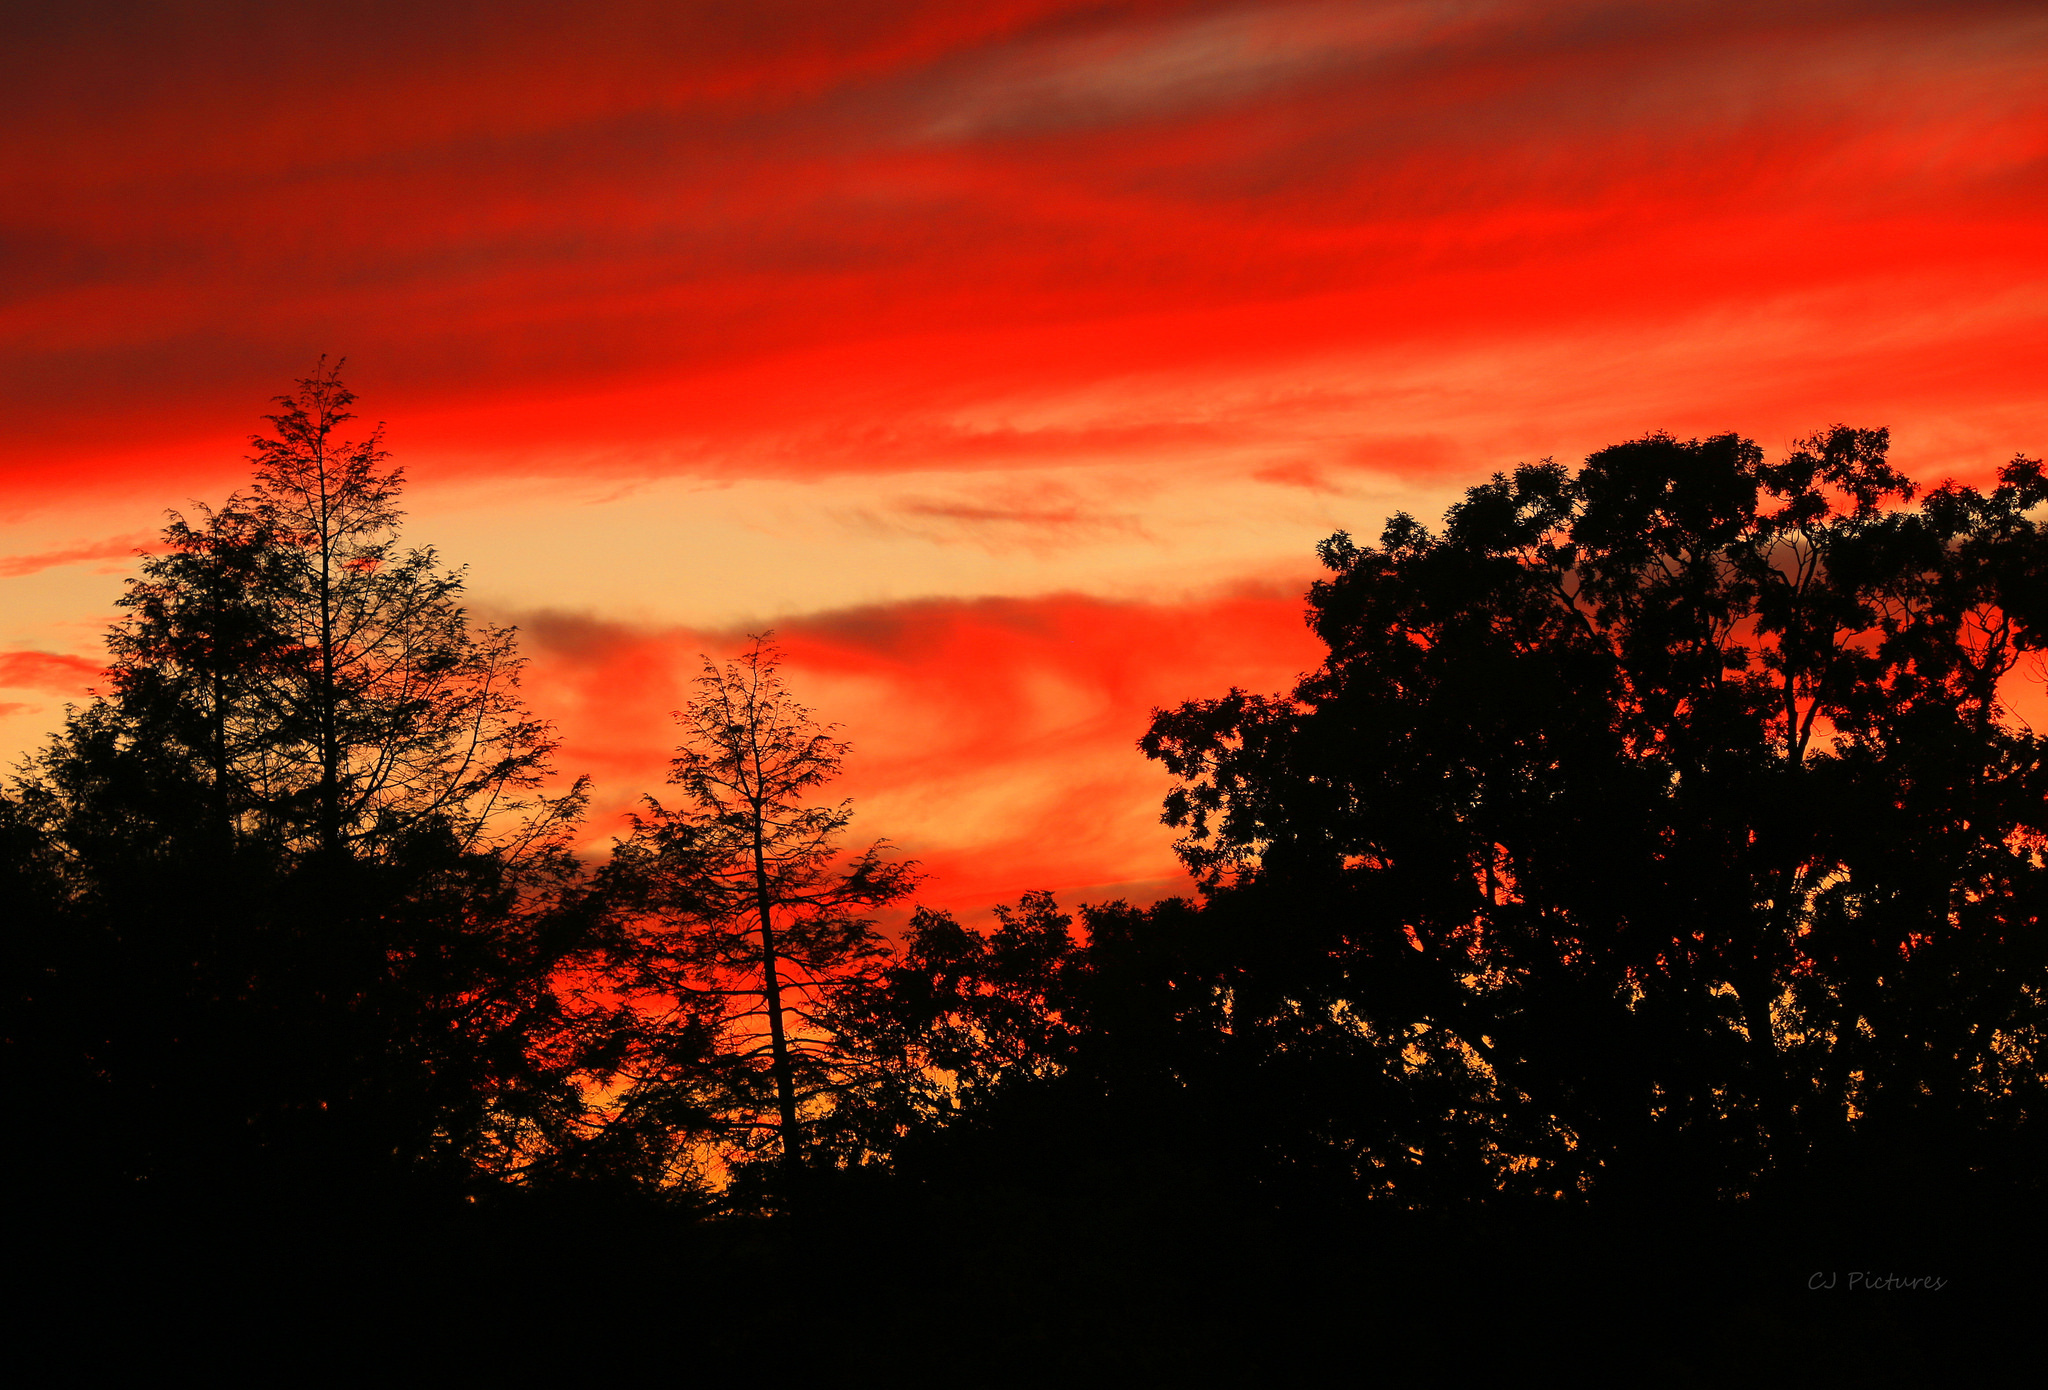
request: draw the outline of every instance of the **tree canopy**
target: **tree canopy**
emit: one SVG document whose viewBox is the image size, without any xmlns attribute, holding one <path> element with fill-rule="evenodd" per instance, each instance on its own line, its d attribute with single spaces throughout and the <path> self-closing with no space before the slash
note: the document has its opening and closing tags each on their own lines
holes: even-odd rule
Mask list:
<svg viewBox="0 0 2048 1390">
<path fill-rule="evenodd" d="M 604 872 L 599 894 L 622 921 L 629 944 L 617 964 L 646 1028 L 620 1058 L 619 1126 L 662 1116 L 683 1135 L 695 1129 L 722 1141 L 727 1162 L 769 1150 L 787 1170 L 802 1165 L 809 1132 L 849 1088 L 853 1067 L 828 1011 L 833 996 L 868 974 L 885 950 L 868 912 L 904 898 L 916 884 L 915 865 L 890 858 L 882 841 L 850 854 L 839 843 L 853 816 L 850 802 L 820 803 L 813 795 L 840 773 L 849 746 L 794 699 L 778 671 L 779 652 L 763 634 L 737 660 L 720 665 L 705 657 L 695 697 L 674 715 L 685 732 L 669 776 L 686 800 L 675 809 L 650 796 Z"/>
<path fill-rule="evenodd" d="M 2042 924 L 2048 745 L 2012 708 L 2019 680 L 2037 680 L 2047 546 L 2034 512 L 2048 496 L 2040 464 L 2018 458 L 1989 492 L 1948 483 L 1912 506 L 1913 486 L 1888 464 L 1885 432 L 1835 427 L 1771 462 L 1747 439 L 1649 437 L 1599 451 L 1576 473 L 1546 461 L 1473 488 L 1436 533 L 1397 515 L 1373 548 L 1338 532 L 1319 549 L 1330 575 L 1309 594 L 1309 621 L 1330 655 L 1287 696 L 1234 693 L 1160 713 L 1142 745 L 1180 780 L 1166 807 L 1185 856 L 1242 936 L 1232 979 L 1235 1030 L 1297 1029 L 1304 1017 L 1377 1053 L 1384 1076 L 1453 1087 L 1427 1133 L 1388 1134 L 1355 1124 L 1361 1177 L 1468 1161 L 1490 1175 L 1478 1189 L 1730 1199 L 1854 1170 L 1932 1181 L 2023 1170 L 2038 1146 L 2048 959 Z"/>
<path fill-rule="evenodd" d="M 576 1119 L 575 1033 L 550 980 L 589 935 L 568 905 L 577 871 L 567 840 L 583 806 L 582 784 L 545 794 L 552 736 L 521 704 L 513 634 L 474 623 L 459 604 L 464 576 L 397 542 L 401 478 L 376 435 L 344 441 L 352 395 L 325 363 L 268 417 L 275 433 L 255 438 L 252 487 L 192 519 L 175 513 L 122 600 L 103 688 L 26 767 L 2 805 L 31 922 L 15 936 L 12 1044 L 43 1086 L 72 1092 L 50 1152 L 62 1165 L 149 1181 L 302 1186 L 427 1176 L 459 1185 L 481 1173 L 515 1171 Z"/>
<path fill-rule="evenodd" d="M 1306 615 L 1326 654 L 1286 693 L 1228 692 L 1155 712 L 1138 746 L 1174 778 L 1163 809 L 1200 896 L 1137 906 L 1022 892 L 983 926 L 911 901 L 919 874 L 884 843 L 848 845 L 852 804 L 829 797 L 850 745 L 796 700 L 768 638 L 704 669 L 680 711 L 670 804 L 649 797 L 607 854 L 572 844 L 586 790 L 553 774 L 554 735 L 520 698 L 516 637 L 464 611 L 464 572 L 400 541 L 402 479 L 375 432 L 348 439 L 350 393 L 325 366 L 278 403 L 245 491 L 170 522 L 123 598 L 103 684 L 0 796 L 0 892 L 7 896 L 0 1052 L 31 1137 L 7 1152 L 19 1192 L 196 1196 L 228 1210 L 262 1194 L 309 1209 L 472 1215 L 502 1243 L 477 1264 L 582 1294 L 592 1325 L 673 1318 L 671 1258 L 687 1239 L 701 1258 L 686 1297 L 757 1370 L 760 1345 L 862 1346 L 874 1279 L 944 1328 L 929 1358 L 953 1370 L 989 1324 L 1042 1348 L 1051 1300 L 1078 1347 L 1178 1338 L 1191 1376 L 1210 1368 L 1202 1337 L 1258 1306 L 1244 1364 L 1267 1366 L 1273 1325 L 1339 1330 L 1366 1303 L 1459 1335 L 1507 1308 L 1467 1267 L 1501 1253 L 1546 1270 L 1578 1230 L 1609 1297 L 1638 1296 L 1610 1253 L 1623 1234 L 1681 1214 L 1693 1249 L 1750 1213 L 1749 1235 L 1823 1203 L 1974 1193 L 2003 1215 L 2039 1198 L 2048 1016 L 2048 742 L 2032 726 L 2048 643 L 2048 473 L 2020 457 L 1987 486 L 1916 489 L 1891 463 L 1884 431 L 1833 427 L 1772 458 L 1749 439 L 1647 437 L 1481 482 L 1433 528 L 1397 514 L 1372 544 L 1329 536 Z M 1574 1326 L 1576 1286 L 1520 1313 L 1523 1335 Z"/>
</svg>

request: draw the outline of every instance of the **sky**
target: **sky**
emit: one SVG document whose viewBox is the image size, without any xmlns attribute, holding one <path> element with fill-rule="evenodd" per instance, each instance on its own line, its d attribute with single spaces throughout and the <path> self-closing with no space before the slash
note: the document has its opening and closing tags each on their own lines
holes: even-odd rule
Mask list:
<svg viewBox="0 0 2048 1390">
<path fill-rule="evenodd" d="M 1982 480 L 2012 454 L 2048 451 L 2048 6 L 2023 3 L 1711 2 L 1240 3 L 876 0 L 110 3 L 0 5 L 0 756 L 35 747 L 93 682 L 114 598 L 166 511 L 235 489 L 267 401 L 332 356 L 409 476 L 407 536 L 468 567 L 474 612 L 521 628 L 530 702 L 560 730 L 562 770 L 595 777 L 594 845 L 661 779 L 697 663 L 773 628 L 795 693 L 850 738 L 854 829 L 924 863 L 923 901 L 970 912 L 1042 887 L 1070 902 L 1186 891 L 1157 811 L 1168 781 L 1134 749 L 1154 706 L 1291 684 L 1319 655 L 1300 618 L 1316 541 L 1342 526 L 1370 539 L 1395 510 L 1428 518 L 1493 471 L 1649 434 L 1745 433 L 1773 452 L 1834 421 L 1892 428 L 1895 460 L 1916 478 Z"/>
</svg>

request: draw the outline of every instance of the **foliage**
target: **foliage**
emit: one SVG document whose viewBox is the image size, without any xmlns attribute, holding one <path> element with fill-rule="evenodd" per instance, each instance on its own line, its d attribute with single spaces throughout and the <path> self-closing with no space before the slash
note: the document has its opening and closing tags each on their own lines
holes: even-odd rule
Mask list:
<svg viewBox="0 0 2048 1390">
<path fill-rule="evenodd" d="M 871 970 L 883 950 L 867 912 L 905 897 L 915 883 L 914 865 L 888 859 L 881 841 L 849 857 L 838 846 L 852 815 L 851 803 L 817 804 L 808 795 L 838 775 L 849 747 L 792 698 L 777 670 L 779 652 L 762 636 L 735 662 L 719 667 L 706 658 L 695 698 L 675 716 L 686 732 L 669 778 L 688 803 L 672 810 L 650 796 L 605 872 L 602 891 L 632 932 L 632 945 L 618 960 L 645 1026 L 619 1061 L 619 1123 L 625 1128 L 647 1119 L 721 1137 L 727 1161 L 773 1151 L 787 1167 L 801 1164 L 807 1132 L 850 1084 L 846 1056 L 824 1013 L 830 993 Z"/>
<path fill-rule="evenodd" d="M 988 932 L 921 909 L 892 949 L 873 920 L 917 882 L 882 842 L 847 852 L 851 803 L 821 801 L 849 747 L 790 696 L 767 638 L 699 677 L 670 774 L 682 805 L 651 799 L 595 874 L 569 853 L 584 789 L 546 795 L 552 737 L 520 702 L 514 635 L 469 621 L 459 572 L 398 543 L 400 477 L 377 438 L 343 440 L 350 395 L 325 368 L 280 405 L 249 491 L 171 523 L 124 598 L 105 685 L 0 799 L 0 886 L 11 906 L 0 976 L 6 1066 L 22 1104 L 47 1117 L 32 1180 L 312 1188 L 399 1182 L 687 1197 L 730 1177 L 728 1211 L 894 1178 L 900 1191 L 1057 1189 L 1085 1201 L 1389 1210 L 1611 1204 L 1622 1212 L 1856 1191 L 2013 1191 L 2038 1181 L 2048 1028 L 2048 745 L 2014 710 L 2048 643 L 2048 476 L 2019 458 L 1985 491 L 1949 483 L 1922 498 L 1888 462 L 1885 432 L 1834 427 L 1772 462 L 1749 440 L 1648 437 L 1600 451 L 1575 472 L 1545 461 L 1472 488 L 1436 532 L 1396 515 L 1373 547 L 1332 535 L 1307 616 L 1329 655 L 1287 695 L 1228 694 L 1156 713 L 1141 746 L 1177 779 L 1164 809 L 1204 900 L 1062 908 L 1045 892 L 998 909 Z"/>
<path fill-rule="evenodd" d="M 341 441 L 351 395 L 326 365 L 280 403 L 275 437 L 256 439 L 254 487 L 194 520 L 175 515 L 123 599 L 104 688 L 25 769 L 5 803 L 13 872 L 34 875 L 38 910 L 10 943 L 30 988 L 9 1003 L 22 1064 L 51 1046 L 78 1059 L 85 1075 L 64 1108 L 87 1166 L 125 1180 L 306 1184 L 431 1174 L 446 1182 L 514 1172 L 574 1130 L 577 1028 L 552 980 L 590 941 L 589 923 L 572 910 L 577 869 L 567 849 L 584 790 L 542 796 L 552 740 L 521 706 L 513 634 L 472 624 L 459 604 L 463 576 L 396 542 L 400 478 L 376 440 Z"/>
<path fill-rule="evenodd" d="M 1911 485 L 1886 463 L 1886 434 L 1836 426 L 1772 464 L 1747 440 L 1646 438 L 1597 452 L 1577 475 L 1545 462 L 1472 489 L 1437 535 L 1398 515 L 1372 549 L 1339 532 L 1320 549 L 1331 576 L 1311 591 L 1309 619 L 1330 655 L 1289 697 L 1237 693 L 1159 713 L 1142 746 L 1180 779 L 1166 815 L 1186 832 L 1181 853 L 1246 932 L 1232 1025 L 1257 1030 L 1306 1015 L 1396 1048 L 1410 1068 L 1466 1074 L 1466 1096 L 1413 1155 L 1425 1166 L 1476 1140 L 1501 1187 L 1727 1199 L 1854 1169 L 1904 1180 L 2009 1167 L 2039 1143 L 2028 1117 L 2041 1100 L 2048 947 L 2042 935 L 2045 744 L 2004 702 L 2042 642 L 2043 533 L 2028 513 L 2048 498 L 2039 464 L 2017 459 L 1988 493 L 1948 484 L 1910 508 Z M 1359 1171 L 1385 1170 L 1395 1156 L 1366 1143 Z"/>
<path fill-rule="evenodd" d="M 861 1086 L 849 1090 L 820 1139 L 845 1167 L 883 1163 L 927 1177 L 948 1166 L 985 1170 L 1041 1161 L 1048 1146 L 1062 1153 L 1165 1147 L 1171 1136 L 1154 1128 L 1158 1101 L 1215 1070 L 1220 1032 L 1219 994 L 1204 979 L 1205 923 L 1188 903 L 1176 899 L 1142 911 L 1120 903 L 1084 908 L 1080 924 L 1045 892 L 994 909 L 996 924 L 988 933 L 965 928 L 950 915 L 920 908 L 901 947 L 879 969 L 847 983 L 831 997 L 831 1025 L 861 1063 Z M 987 1143 L 1008 1151 L 966 1163 L 957 1151 Z"/>
</svg>

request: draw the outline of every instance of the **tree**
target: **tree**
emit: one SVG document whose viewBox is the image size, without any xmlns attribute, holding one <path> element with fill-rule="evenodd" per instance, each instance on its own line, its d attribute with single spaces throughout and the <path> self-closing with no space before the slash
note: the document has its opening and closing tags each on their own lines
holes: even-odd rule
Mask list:
<svg viewBox="0 0 2048 1390">
<path fill-rule="evenodd" d="M 148 731 L 149 741 L 162 752 L 189 760 L 191 773 L 209 784 L 205 820 L 223 846 L 254 827 L 243 822 L 261 803 L 260 783 L 248 776 L 274 738 L 261 709 L 270 669 L 290 659 L 265 595 L 274 590 L 281 550 L 267 518 L 244 498 L 232 499 L 218 511 L 201 505 L 198 525 L 173 512 L 161 538 L 162 549 L 143 560 L 141 577 L 130 580 L 119 605 L 131 615 L 106 637 L 114 662 L 108 674 L 127 723 Z"/>
<path fill-rule="evenodd" d="M 585 789 L 544 794 L 552 737 L 520 704 L 514 634 L 473 623 L 459 604 L 463 575 L 397 543 L 401 478 L 378 442 L 341 440 L 352 396 L 326 363 L 270 416 L 276 436 L 256 438 L 254 486 L 193 521 L 175 514 L 122 601 L 104 688 L 27 767 L 8 799 L 7 818 L 59 927 L 47 930 L 29 1031 L 69 1033 L 90 1059 L 91 1087 L 127 1134 L 108 1161 L 119 1176 L 298 1181 L 431 1171 L 447 1179 L 516 1171 L 576 1127 L 577 1034 L 554 979 L 591 942 L 589 922 L 572 911 L 577 868 L 567 845 Z"/>
<path fill-rule="evenodd" d="M 650 796 L 606 873 L 613 900 L 637 924 L 639 949 L 632 968 L 649 1031 L 624 1071 L 621 1114 L 660 1104 L 691 1111 L 750 1151 L 771 1134 L 785 1172 L 804 1162 L 806 1130 L 846 1083 L 845 1058 L 825 1020 L 828 994 L 871 969 L 882 949 L 867 911 L 902 899 L 917 881 L 913 863 L 887 860 L 883 841 L 848 857 L 837 843 L 852 818 L 851 803 L 813 804 L 807 795 L 838 775 L 849 747 L 792 698 L 778 672 L 780 654 L 764 633 L 735 661 L 719 667 L 706 658 L 695 696 L 676 716 L 686 733 L 669 774 L 689 803 L 672 811 Z"/>
<path fill-rule="evenodd" d="M 458 604 L 464 573 L 442 569 L 432 548 L 401 550 L 396 545 L 402 470 L 389 465 L 379 429 L 359 442 L 338 437 L 354 398 L 325 363 L 270 419 L 277 435 L 255 439 L 256 480 L 250 507 L 278 544 L 267 598 L 290 659 L 269 663 L 269 709 L 280 735 L 270 773 L 308 806 L 306 833 L 327 855 L 376 850 L 424 823 L 444 822 L 466 841 L 488 835 L 494 826 L 549 821 L 578 802 L 531 800 L 552 744 L 516 698 L 519 662 L 512 632 L 472 623 Z"/>
<path fill-rule="evenodd" d="M 901 946 L 874 972 L 834 992 L 829 1022 L 858 1063 L 862 1082 L 834 1112 L 826 1136 L 846 1164 L 877 1160 L 918 1181 L 1085 1181 L 1109 1168 L 1117 1188 L 1135 1182 L 1156 1188 L 1167 1165 L 1189 1170 L 1211 1161 L 1244 1117 L 1221 1101 L 1218 1072 L 1227 1031 L 1210 965 L 1216 954 L 1203 918 L 1186 900 L 1170 899 L 1143 910 L 1118 902 L 1064 913 L 1048 892 L 996 907 L 993 930 L 971 931 L 948 914 L 921 908 L 914 916 Z"/>
<path fill-rule="evenodd" d="M 1180 781 L 1165 807 L 1186 859 L 1242 938 L 1231 987 L 1234 1034 L 1273 1035 L 1304 1020 L 1375 1044 L 1393 1073 L 1458 1078 L 1432 1136 L 1362 1144 L 1359 1172 L 1441 1169 L 1459 1146 L 1486 1159 L 1472 1194 L 1509 1189 L 1714 1200 L 1794 1190 L 1853 1170 L 1898 1185 L 2014 1177 L 2040 1149 L 2048 968 L 2041 913 L 2048 886 L 2048 746 L 2006 703 L 2023 662 L 2042 650 L 2047 541 L 2033 513 L 2048 497 L 2040 464 L 2018 458 L 1988 493 L 1948 483 L 1912 507 L 1913 486 L 1888 464 L 1886 432 L 1836 426 L 1771 464 L 1749 440 L 1649 437 L 1597 452 L 1577 474 L 1545 461 L 1471 489 L 1438 534 L 1397 515 L 1374 548 L 1338 533 L 1320 547 L 1330 576 L 1309 593 L 1309 621 L 1330 654 L 1289 696 L 1229 695 L 1158 713 L 1142 747 Z"/>
</svg>

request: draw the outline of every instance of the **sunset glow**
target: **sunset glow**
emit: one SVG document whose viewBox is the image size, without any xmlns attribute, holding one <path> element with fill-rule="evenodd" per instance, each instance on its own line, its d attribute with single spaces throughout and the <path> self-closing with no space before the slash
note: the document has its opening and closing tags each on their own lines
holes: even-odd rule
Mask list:
<svg viewBox="0 0 2048 1390">
<path fill-rule="evenodd" d="M 1167 781 L 1134 750 L 1150 709 L 1239 687 L 1280 690 L 1317 659 L 1300 614 L 1316 541 L 1341 526 L 1368 537 L 1397 509 L 1426 518 L 1493 470 L 1647 434 L 1746 433 L 1772 451 L 1832 421 L 1889 426 L 1906 472 L 1981 480 L 2016 452 L 2048 449 L 2042 334 L 2048 322 L 2048 10 L 2018 3 L 1016 3 L 221 4 L 60 6 L 13 14 L 7 64 L 0 458 L 0 740 L 13 755 L 38 743 L 92 683 L 120 579 L 167 509 L 238 487 L 263 404 L 329 353 L 410 474 L 408 538 L 469 567 L 474 610 L 523 631 L 532 704 L 561 729 L 560 769 L 596 778 L 596 841 L 661 777 L 697 659 L 774 628 L 797 696 L 846 732 L 857 829 L 924 861 L 926 902 L 969 910 L 1040 887 L 1077 899 L 1182 891 L 1158 802 Z"/>
</svg>

